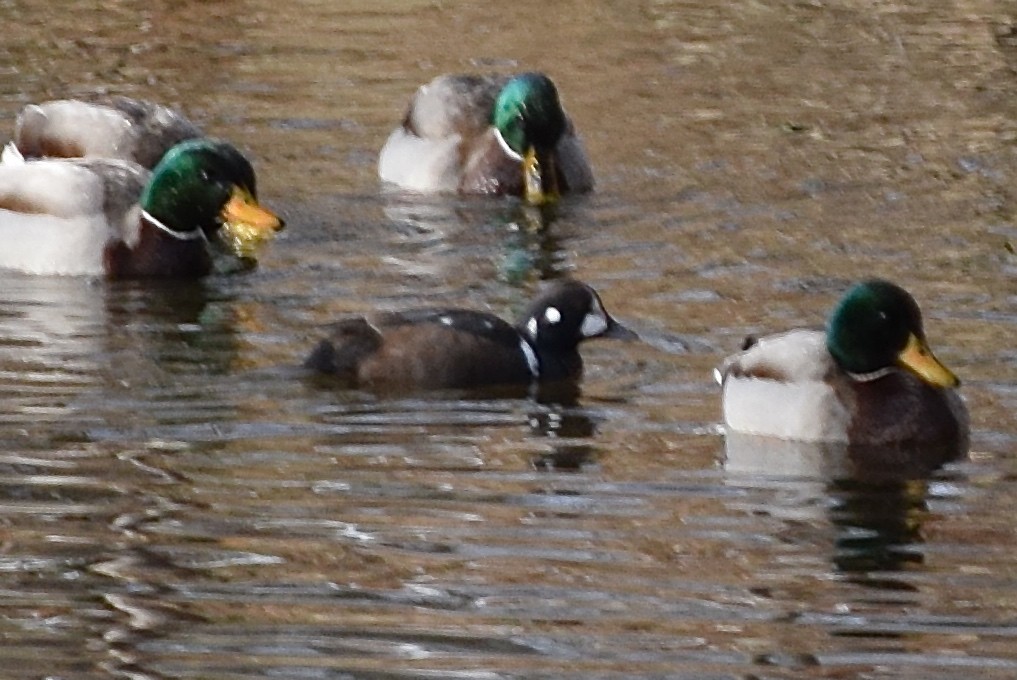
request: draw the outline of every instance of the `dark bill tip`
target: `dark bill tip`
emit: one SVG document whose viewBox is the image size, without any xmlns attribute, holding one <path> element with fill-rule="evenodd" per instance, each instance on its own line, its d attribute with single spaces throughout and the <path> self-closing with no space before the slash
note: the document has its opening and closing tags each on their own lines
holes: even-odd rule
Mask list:
<svg viewBox="0 0 1017 680">
<path fill-rule="evenodd" d="M 611 320 L 608 328 L 600 337 L 626 341 L 632 341 L 639 340 L 640 336 L 634 331 L 612 319 Z"/>
</svg>

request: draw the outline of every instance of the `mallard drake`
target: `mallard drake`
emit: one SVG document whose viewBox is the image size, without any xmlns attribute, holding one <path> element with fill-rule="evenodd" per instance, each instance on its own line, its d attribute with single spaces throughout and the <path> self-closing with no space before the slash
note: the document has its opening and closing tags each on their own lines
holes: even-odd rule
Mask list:
<svg viewBox="0 0 1017 680">
<path fill-rule="evenodd" d="M 468 194 L 516 195 L 538 204 L 564 193 L 589 191 L 593 185 L 592 170 L 574 125 L 561 106 L 557 90 L 552 80 L 542 73 L 524 73 L 510 76 L 443 75 L 420 87 L 412 98 L 402 124 L 393 131 L 379 154 L 379 174 L 382 180 L 419 192 L 458 192 Z"/>
<path fill-rule="evenodd" d="M 933 356 L 926 340 L 919 306 L 905 290 L 887 281 L 875 279 L 859 283 L 844 295 L 829 318 L 826 330 L 795 330 L 754 340 L 747 349 L 726 359 L 716 372 L 721 384 L 724 420 L 731 431 L 805 441 L 874 445 L 953 442 L 966 439 L 968 422 L 966 409 L 955 388 L 960 384 L 956 376 Z"/>
<path fill-rule="evenodd" d="M 0 267 L 36 274 L 104 275 L 114 278 L 191 277 L 204 275 L 212 269 L 211 241 L 223 244 L 239 256 L 249 257 L 255 244 L 284 226 L 281 219 L 257 203 L 254 171 L 246 158 L 229 143 L 205 138 L 185 141 L 171 149 L 151 172 L 132 162 L 107 159 L 48 159 L 21 161 L 8 157 L 0 169 Z"/>
<path fill-rule="evenodd" d="M 204 136 L 198 127 L 178 112 L 159 104 L 125 97 L 115 97 L 104 103 L 93 103 L 76 100 L 57 100 L 25 106 L 17 117 L 13 142 L 24 158 L 105 158 L 132 161 L 148 169 L 154 168 L 168 150 L 183 141 Z"/>
</svg>

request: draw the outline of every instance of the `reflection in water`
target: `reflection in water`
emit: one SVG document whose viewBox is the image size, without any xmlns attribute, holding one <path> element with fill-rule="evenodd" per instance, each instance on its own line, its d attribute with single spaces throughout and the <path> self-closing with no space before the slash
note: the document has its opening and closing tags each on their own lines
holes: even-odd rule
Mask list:
<svg viewBox="0 0 1017 680">
<path fill-rule="evenodd" d="M 920 608 L 922 589 L 914 577 L 934 559 L 926 553 L 923 525 L 929 518 L 929 477 L 942 463 L 957 457 L 956 450 L 945 456 L 941 451 L 858 450 L 731 434 L 726 439 L 725 481 L 729 486 L 752 494 L 758 501 L 748 504 L 743 498 L 731 504 L 734 509 L 771 519 L 771 537 L 795 550 L 783 560 L 776 560 L 755 574 L 759 582 L 752 590 L 763 597 L 789 600 L 788 611 L 779 616 L 816 628 L 820 638 L 807 653 L 792 653 L 801 648 L 801 642 L 785 638 L 787 631 L 776 632 L 766 646 L 778 651 L 756 655 L 753 662 L 762 666 L 826 665 L 822 655 L 814 652 L 828 647 L 833 639 L 858 640 L 883 654 L 908 653 L 914 637 L 904 626 L 889 631 L 885 615 L 878 614 L 880 607 L 897 606 Z M 842 586 L 832 603 L 814 592 L 814 580 L 824 573 Z M 811 563 L 822 558 L 829 566 L 805 572 L 798 559 Z"/>
<path fill-rule="evenodd" d="M 561 236 L 555 233 L 554 224 L 563 208 L 561 202 L 535 206 L 514 199 L 480 200 L 440 196 L 425 196 L 389 191 L 385 197 L 384 214 L 393 225 L 413 239 L 433 241 L 433 245 L 422 252 L 415 252 L 412 259 L 396 261 L 408 275 L 450 275 L 448 268 L 457 265 L 456 258 L 475 250 L 483 249 L 488 252 L 491 237 L 500 240 L 501 245 L 496 258 L 496 269 L 502 278 L 516 286 L 530 281 L 554 279 L 561 275 L 565 259 Z"/>
<path fill-rule="evenodd" d="M 590 443 L 596 432 L 596 427 L 593 418 L 581 408 L 578 401 L 580 387 L 575 383 L 543 385 L 537 387 L 536 401 L 541 408 L 532 409 L 528 415 L 529 426 L 533 433 L 544 438 L 551 444 L 550 451 L 540 453 L 531 460 L 535 469 L 545 471 L 579 471 L 596 462 L 597 447 Z"/>
<path fill-rule="evenodd" d="M 4 282 L 5 297 L 0 306 L 0 370 L 7 377 L 0 385 L 0 397 L 5 405 L 3 419 L 7 424 L 0 437 L 13 441 L 37 441 L 41 446 L 50 434 L 47 425 L 78 424 L 65 429 L 64 437 L 79 439 L 86 422 L 95 421 L 95 414 L 82 407 L 81 396 L 101 389 L 106 375 L 105 332 L 107 326 L 105 290 L 90 280 L 67 277 L 38 277 L 11 275 Z"/>
<path fill-rule="evenodd" d="M 4 278 L 5 298 L 0 304 L 3 332 L 0 338 L 0 367 L 38 366 L 33 374 L 17 371 L 23 379 L 51 385 L 54 390 L 71 389 L 81 396 L 89 386 L 114 391 L 139 377 L 131 372 L 131 361 L 153 359 L 162 366 L 177 359 L 201 365 L 205 371 L 224 373 L 234 366 L 237 348 L 236 338 L 245 323 L 241 305 L 221 295 L 213 301 L 210 289 L 203 282 L 106 282 L 77 277 L 34 277 L 10 274 Z"/>
<path fill-rule="evenodd" d="M 506 251 L 499 269 L 506 280 L 511 283 L 518 284 L 533 280 L 545 280 L 559 277 L 565 261 L 562 239 L 554 234 L 553 224 L 557 216 L 558 204 L 547 204 L 536 207 L 520 204 L 506 218 L 506 226 L 510 234 L 505 247 Z"/>
<path fill-rule="evenodd" d="M 206 402 L 228 386 L 219 382 L 219 378 L 243 368 L 238 356 L 241 349 L 240 335 L 257 327 L 258 320 L 248 312 L 249 305 L 217 292 L 205 282 L 120 282 L 106 285 L 105 324 L 105 343 L 101 350 L 103 358 L 103 389 L 81 396 L 83 406 L 101 415 L 102 421 L 89 429 L 90 436 L 100 441 L 131 439 L 142 433 L 176 439 L 170 433 L 189 427 L 232 417 L 252 395 L 235 395 L 227 401 L 228 405 L 211 409 Z"/>
<path fill-rule="evenodd" d="M 824 522 L 828 518 L 834 531 L 832 562 L 836 572 L 894 571 L 920 558 L 906 547 L 921 540 L 920 519 L 924 506 L 928 478 L 945 463 L 959 458 L 964 453 L 955 448 L 917 447 L 853 447 L 782 440 L 728 432 L 725 441 L 725 468 L 731 484 L 741 486 L 781 484 L 801 495 L 791 509 L 773 509 L 775 516 Z M 857 582 L 869 582 L 859 574 Z"/>
<path fill-rule="evenodd" d="M 88 280 L 65 277 L 36 277 L 13 275 L 4 280 L 5 298 L 0 304 L 0 317 L 3 323 L 3 340 L 5 361 L 18 362 L 37 362 L 49 368 L 56 369 L 61 367 L 62 360 L 72 354 L 80 356 L 87 355 L 89 338 L 94 339 L 96 327 L 104 325 L 104 291 Z"/>
<path fill-rule="evenodd" d="M 8 31 L 0 45 L 0 117 L 8 127 L 23 104 L 65 95 L 126 94 L 180 107 L 211 133 L 233 140 L 255 159 L 262 194 L 288 199 L 293 224 L 249 275 L 208 279 L 196 293 L 8 277 L 0 290 L 0 624 L 6 668 L 25 677 L 308 678 L 878 678 L 1011 678 L 1017 674 L 1013 520 L 1017 405 L 1012 262 L 1000 241 L 1015 239 L 1013 12 L 1005 3 L 830 3 L 586 2 L 563 7 L 569 21 L 518 21 L 546 10 L 545 3 L 398 2 L 49 2 L 19 0 L 0 4 Z M 855 463 L 801 450 L 762 462 L 752 449 L 717 469 L 717 405 L 708 370 L 745 334 L 822 318 L 834 289 L 863 273 L 903 275 L 930 306 L 929 328 L 965 379 L 979 455 L 939 473 L 934 455 L 922 455 L 912 480 L 857 480 Z M 502 281 L 553 278 L 564 270 L 595 284 L 622 320 L 649 329 L 653 347 L 591 345 L 581 399 L 395 399 L 312 388 L 285 369 L 300 362 L 320 324 L 343 314 L 454 301 L 506 315 L 528 295 Z M 564 88 L 598 174 L 598 190 L 536 219 L 512 202 L 390 196 L 378 187 L 376 155 L 412 88 L 435 73 L 492 67 L 551 69 Z"/>
<path fill-rule="evenodd" d="M 239 334 L 249 323 L 240 306 L 202 282 L 106 282 L 77 277 L 37 277 L 9 274 L 4 279 L 5 296 L 0 305 L 0 371 L 7 376 L 2 385 L 6 427 L 0 429 L 0 515 L 20 517 L 5 535 L 7 558 L 34 564 L 25 597 L 48 600 L 54 618 L 85 604 L 93 613 L 82 622 L 67 650 L 83 645 L 77 655 L 109 670 L 138 677 L 156 677 L 135 666 L 136 647 L 176 629 L 188 616 L 162 600 L 173 592 L 165 583 L 167 558 L 148 551 L 139 526 L 169 516 L 179 507 L 161 494 L 186 478 L 149 461 L 164 452 L 184 449 L 171 434 L 185 424 L 225 418 L 225 408 L 210 408 L 215 380 L 238 369 Z M 243 411 L 243 394 L 232 395 L 234 413 Z M 19 606 L 8 598 L 4 610 L 17 619 Z M 204 390 L 194 379 L 200 376 L 209 381 Z M 106 609 L 126 615 L 126 621 L 106 613 Z"/>
<path fill-rule="evenodd" d="M 534 456 L 533 465 L 535 469 L 546 471 L 571 471 L 578 472 L 596 462 L 597 448 L 590 445 L 560 444 L 552 447 L 552 451 Z"/>
<path fill-rule="evenodd" d="M 803 442 L 756 436 L 729 431 L 725 438 L 725 470 L 732 474 L 811 479 L 850 479 L 871 483 L 900 481 L 927 477 L 946 463 L 957 460 L 966 455 L 967 442 L 938 445 L 866 447 L 834 443 Z"/>
<path fill-rule="evenodd" d="M 922 480 L 913 480 L 872 484 L 844 481 L 831 483 L 829 490 L 836 503 L 828 510 L 836 532 L 833 565 L 836 572 L 849 574 L 849 580 L 864 586 L 885 588 L 895 590 L 913 590 L 914 586 L 889 575 L 925 561 L 920 546 L 923 541 L 921 528 L 922 520 L 927 513 L 926 495 L 927 483 Z"/>
</svg>

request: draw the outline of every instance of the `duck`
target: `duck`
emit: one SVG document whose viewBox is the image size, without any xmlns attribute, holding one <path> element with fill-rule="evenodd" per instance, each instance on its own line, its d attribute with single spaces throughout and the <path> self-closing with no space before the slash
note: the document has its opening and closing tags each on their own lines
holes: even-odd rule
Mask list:
<svg viewBox="0 0 1017 680">
<path fill-rule="evenodd" d="M 151 171 L 169 150 L 181 142 L 205 136 L 200 128 L 176 110 L 150 101 L 118 96 L 104 102 L 90 102 L 74 99 L 55 100 L 25 106 L 17 116 L 12 144 L 23 158 L 104 158 L 131 161 Z"/>
<path fill-rule="evenodd" d="M 487 312 L 457 308 L 426 308 L 383 313 L 340 320 L 328 327 L 327 336 L 319 342 L 305 361 L 305 367 L 315 372 L 335 377 L 345 386 L 386 391 L 413 390 L 466 389 L 578 380 L 584 367 L 577 346 L 587 339 L 609 337 L 631 341 L 637 334 L 610 317 L 595 289 L 575 279 L 557 280 L 531 302 L 515 325 Z"/>
<path fill-rule="evenodd" d="M 594 180 L 588 157 L 571 118 L 562 109 L 556 84 L 546 75 L 537 71 L 508 75 L 445 74 L 418 88 L 411 100 L 403 120 L 388 137 L 379 155 L 378 169 L 381 180 L 420 193 L 457 192 L 461 194 L 513 195 L 537 205 L 556 200 L 561 194 L 587 192 L 593 188 Z"/>
<path fill-rule="evenodd" d="M 239 258 L 251 258 L 257 246 L 285 226 L 280 217 L 257 202 L 255 173 L 249 161 L 229 142 L 203 137 L 182 142 L 168 151 L 151 172 L 132 161 L 104 158 L 19 160 L 8 154 L 0 167 L 0 268 L 32 274 L 104 276 L 111 279 L 138 278 L 197 278 L 213 271 L 214 255 L 221 252 Z"/>
<path fill-rule="evenodd" d="M 961 381 L 935 357 L 927 341 L 918 304 L 906 290 L 885 279 L 867 279 L 851 287 L 834 307 L 824 330 L 799 329 L 747 341 L 744 350 L 725 359 L 714 374 L 722 389 L 723 416 L 727 431 L 807 442 L 824 442 L 866 446 L 922 445 L 966 442 L 968 431 L 968 413 L 957 389 Z"/>
</svg>

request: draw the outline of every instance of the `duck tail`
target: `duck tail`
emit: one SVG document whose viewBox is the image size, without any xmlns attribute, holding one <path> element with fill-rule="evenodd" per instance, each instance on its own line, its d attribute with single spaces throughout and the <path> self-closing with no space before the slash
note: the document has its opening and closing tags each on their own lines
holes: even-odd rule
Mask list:
<svg viewBox="0 0 1017 680">
<path fill-rule="evenodd" d="M 2 152 L 0 152 L 0 165 L 21 165 L 25 163 L 25 158 L 13 141 L 11 141 L 5 145 Z"/>
</svg>

